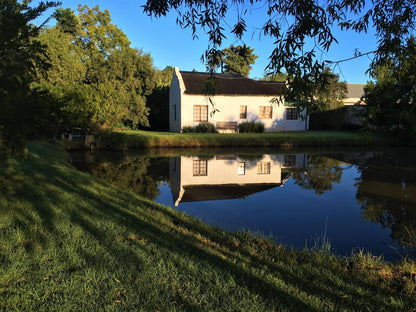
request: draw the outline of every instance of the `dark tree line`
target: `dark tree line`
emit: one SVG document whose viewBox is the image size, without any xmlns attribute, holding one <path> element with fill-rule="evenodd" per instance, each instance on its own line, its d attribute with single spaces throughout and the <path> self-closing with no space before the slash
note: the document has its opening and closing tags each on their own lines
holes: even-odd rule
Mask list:
<svg viewBox="0 0 416 312">
<path fill-rule="evenodd" d="M 75 127 L 90 129 L 125 127 L 131 128 L 148 127 L 150 111 L 155 121 L 160 104 L 167 105 L 166 91 L 171 80 L 171 70 L 158 70 L 153 66 L 151 57 L 140 50 L 131 48 L 127 36 L 112 22 L 109 10 L 102 10 L 98 7 L 79 6 L 77 12 L 67 9 L 56 9 L 52 17 L 56 20 L 56 26 L 46 27 L 47 17 L 41 26 L 34 26 L 34 20 L 42 17 L 46 10 L 59 6 L 56 2 L 42 2 L 34 7 L 30 5 L 30 1 L 5 0 L 0 2 L 0 98 L 0 145 L 6 146 L 14 153 L 24 151 L 25 142 L 29 137 L 50 136 Z"/>
<path fill-rule="evenodd" d="M 44 75 L 50 65 L 45 61 L 46 46 L 36 39 L 38 38 L 41 28 L 33 25 L 32 21 L 41 16 L 44 11 L 58 4 L 51 2 L 41 3 L 36 7 L 30 7 L 27 2 L 18 2 L 14 0 L 1 0 L 0 5 L 0 107 L 0 143 L 7 144 L 14 153 L 22 150 L 26 137 L 46 131 L 54 116 L 49 113 L 53 108 L 53 104 L 45 94 L 37 89 L 30 86 L 36 79 L 38 72 Z"/>
</svg>

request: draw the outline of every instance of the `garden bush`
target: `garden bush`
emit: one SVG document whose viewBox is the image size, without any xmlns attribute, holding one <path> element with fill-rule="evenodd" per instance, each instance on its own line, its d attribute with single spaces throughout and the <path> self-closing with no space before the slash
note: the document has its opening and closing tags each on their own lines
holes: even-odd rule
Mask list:
<svg viewBox="0 0 416 312">
<path fill-rule="evenodd" d="M 239 124 L 239 132 L 242 133 L 263 133 L 265 128 L 264 124 L 261 122 L 252 121 L 250 122 L 244 122 Z"/>
<path fill-rule="evenodd" d="M 197 126 L 196 127 L 188 126 L 183 127 L 182 132 L 183 133 L 217 133 L 217 131 L 215 127 L 216 126 L 211 123 L 207 123 L 201 123 Z"/>
<path fill-rule="evenodd" d="M 217 133 L 217 131 L 215 127 L 216 126 L 211 123 L 200 123 L 199 125 L 195 127 L 195 132 L 200 133 Z"/>
<path fill-rule="evenodd" d="M 184 126 L 182 129 L 182 133 L 193 133 L 195 132 L 195 128 L 191 126 Z"/>
</svg>

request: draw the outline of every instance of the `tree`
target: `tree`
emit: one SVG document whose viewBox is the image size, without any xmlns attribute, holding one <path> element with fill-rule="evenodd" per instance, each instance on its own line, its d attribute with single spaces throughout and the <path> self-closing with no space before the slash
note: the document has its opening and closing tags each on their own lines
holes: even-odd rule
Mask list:
<svg viewBox="0 0 416 312">
<path fill-rule="evenodd" d="M 286 100 L 293 102 L 305 100 L 309 97 L 307 108 L 308 114 L 322 111 L 335 109 L 343 106 L 342 99 L 346 98 L 347 88 L 347 82 L 339 82 L 339 75 L 332 72 L 328 66 L 313 80 L 309 80 L 310 86 L 310 95 L 297 97 L 295 93 L 292 92 L 288 94 Z M 285 73 L 279 73 L 275 74 L 271 73 L 267 73 L 259 80 L 266 81 L 288 81 L 289 85 L 293 85 L 294 77 L 289 76 Z"/>
<path fill-rule="evenodd" d="M 51 117 L 50 110 L 45 110 L 46 106 L 40 107 L 43 98 L 46 104 L 51 104 L 42 93 L 31 89 L 30 85 L 36 77 L 35 70 L 36 66 L 43 74 L 48 65 L 47 61 L 42 58 L 45 48 L 37 39 L 41 27 L 34 26 L 31 22 L 49 8 L 57 5 L 53 2 L 40 3 L 37 7 L 30 7 L 28 1 L 19 2 L 15 0 L 1 0 L 0 5 L 0 118 L 0 142 L 6 143 L 14 152 L 18 152 L 23 148 L 26 136 L 37 134 L 45 125 L 44 121 Z"/>
<path fill-rule="evenodd" d="M 166 15 L 171 10 L 176 11 L 178 16 L 177 21 L 182 28 L 191 28 L 195 38 L 199 27 L 206 31 L 209 39 L 209 44 L 206 55 L 215 55 L 215 51 L 220 50 L 221 45 L 226 36 L 225 29 L 231 29 L 229 33 L 240 40 L 247 31 L 246 18 L 252 9 L 263 5 L 267 12 L 261 27 L 262 34 L 269 36 L 275 41 L 275 46 L 270 56 L 270 61 L 267 70 L 276 73 L 286 71 L 288 75 L 292 77 L 291 87 L 300 107 L 314 96 L 314 82 L 328 64 L 324 59 L 316 57 L 323 51 L 328 51 L 332 44 L 338 42 L 333 33 L 339 28 L 359 32 L 366 32 L 370 26 L 375 29 L 378 40 L 378 47 L 374 53 L 371 68 L 375 68 L 391 55 L 398 55 L 405 45 L 407 40 L 415 29 L 416 6 L 411 2 L 403 0 L 373 0 L 371 6 L 367 5 L 364 0 L 297 1 L 286 0 L 147 0 L 142 10 L 149 15 L 158 17 Z M 231 23 L 228 15 L 230 10 L 237 11 L 235 22 Z"/>
<path fill-rule="evenodd" d="M 335 109 L 343 106 L 342 98 L 343 99 L 346 97 L 347 89 L 347 82 L 339 82 L 339 75 L 332 72 L 329 67 L 326 67 L 317 79 L 316 86 L 315 94 L 313 98 L 313 103 L 311 111 L 322 111 Z"/>
<path fill-rule="evenodd" d="M 159 87 L 170 87 L 173 75 L 174 69 L 172 66 L 167 66 L 162 70 L 156 70 L 155 81 L 156 79 L 156 86 Z"/>
<path fill-rule="evenodd" d="M 53 16 L 58 20 L 56 26 L 43 32 L 41 36 L 41 41 L 48 45 L 48 56 L 53 66 L 48 72 L 48 77 L 39 76 L 38 86 L 54 95 L 56 99 L 60 101 L 62 122 L 68 127 L 79 126 L 86 126 L 113 127 L 117 125 L 124 125 L 135 128 L 141 125 L 148 125 L 148 109 L 146 105 L 146 96 L 150 94 L 155 84 L 154 80 L 155 72 L 150 55 L 139 50 L 130 48 L 130 42 L 124 33 L 115 25 L 111 23 L 111 17 L 108 10 L 100 11 L 99 7 L 79 6 L 77 17 L 71 9 L 58 9 Z"/>
<path fill-rule="evenodd" d="M 68 8 L 64 9 L 60 8 L 54 12 L 53 16 L 57 21 L 58 28 L 62 31 L 62 32 L 71 34 L 71 35 L 75 36 L 80 29 L 80 24 L 79 20 L 72 10 Z"/>
<path fill-rule="evenodd" d="M 232 45 L 228 48 L 222 50 L 222 54 L 223 56 L 221 62 L 222 67 L 224 72 L 232 74 L 241 75 L 248 77 L 249 73 L 251 69 L 251 65 L 253 65 L 258 57 L 257 55 L 253 54 L 254 50 L 244 44 L 243 46 L 234 46 Z"/>
<path fill-rule="evenodd" d="M 269 73 L 265 72 L 263 77 L 259 80 L 264 81 L 273 81 L 278 82 L 285 81 L 289 78 L 288 77 L 287 73 L 279 73 L 273 74 L 275 73 Z"/>
<path fill-rule="evenodd" d="M 403 133 L 412 135 L 416 134 L 416 77 L 414 73 L 416 72 L 416 39 L 412 36 L 407 43 L 400 54 L 390 57 L 382 64 L 375 68 L 372 72 L 375 82 L 369 82 L 364 89 L 364 94 L 369 110 L 368 120 L 375 126 L 390 130 L 394 129 L 398 131 L 403 130 Z"/>
<path fill-rule="evenodd" d="M 155 79 L 156 81 L 156 87 L 152 91 L 146 98 L 150 112 L 149 113 L 149 121 L 150 129 L 155 130 L 169 130 L 169 91 L 173 75 L 174 68 L 171 66 L 167 66 L 162 70 L 157 70 Z"/>
</svg>

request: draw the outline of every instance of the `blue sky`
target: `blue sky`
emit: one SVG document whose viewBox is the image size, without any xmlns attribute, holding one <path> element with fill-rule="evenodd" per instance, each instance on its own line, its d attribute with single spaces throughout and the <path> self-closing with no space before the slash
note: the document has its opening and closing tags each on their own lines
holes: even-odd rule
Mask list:
<svg viewBox="0 0 416 312">
<path fill-rule="evenodd" d="M 177 25 L 175 12 L 171 12 L 168 16 L 158 18 L 150 17 L 143 13 L 141 6 L 146 2 L 142 0 L 137 1 L 129 0 L 87 0 L 82 2 L 71 0 L 61 0 L 63 8 L 69 8 L 76 10 L 79 4 L 93 7 L 98 4 L 101 10 L 108 9 L 111 14 L 112 20 L 128 37 L 131 42 L 132 46 L 151 54 L 155 66 L 161 69 L 168 65 L 178 67 L 182 70 L 192 70 L 205 71 L 205 66 L 201 61 L 201 57 L 208 45 L 208 41 L 202 30 L 198 31 L 199 39 L 193 41 L 190 29 L 182 29 Z M 261 33 L 260 29 L 265 19 L 264 8 L 259 8 L 251 11 L 247 19 L 247 33 L 241 42 L 230 35 L 224 43 L 223 48 L 227 47 L 232 44 L 237 45 L 244 43 L 255 49 L 254 53 L 259 56 L 250 74 L 251 78 L 261 78 L 268 63 L 268 58 L 273 48 L 273 41 L 269 38 L 263 36 L 259 37 Z M 324 59 L 339 60 L 352 57 L 356 48 L 362 53 L 373 50 L 376 46 L 376 39 L 371 29 L 369 34 L 358 34 L 350 32 L 335 30 L 335 36 L 339 42 L 326 53 L 322 55 Z M 358 59 L 340 64 L 334 71 L 340 74 L 341 80 L 345 80 L 349 83 L 366 83 L 369 79 L 365 72 L 368 68 L 370 61 L 368 57 L 362 57 Z M 232 25 L 233 15 L 231 11 L 229 25 Z M 46 13 L 52 14 L 53 10 Z"/>
</svg>

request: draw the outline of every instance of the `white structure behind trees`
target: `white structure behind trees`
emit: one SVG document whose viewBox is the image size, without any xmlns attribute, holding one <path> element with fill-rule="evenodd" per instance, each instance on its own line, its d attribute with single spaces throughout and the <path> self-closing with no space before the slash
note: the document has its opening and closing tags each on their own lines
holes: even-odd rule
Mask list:
<svg viewBox="0 0 416 312">
<path fill-rule="evenodd" d="M 364 84 L 347 84 L 347 96 L 343 101 L 344 105 L 364 105 L 365 103 L 364 98 L 363 100 L 364 92 Z"/>
</svg>

